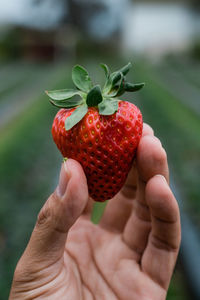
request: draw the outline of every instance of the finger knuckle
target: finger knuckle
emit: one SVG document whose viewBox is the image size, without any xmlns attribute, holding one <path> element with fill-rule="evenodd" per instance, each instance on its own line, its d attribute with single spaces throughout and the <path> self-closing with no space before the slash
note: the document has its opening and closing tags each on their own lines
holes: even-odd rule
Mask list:
<svg viewBox="0 0 200 300">
<path fill-rule="evenodd" d="M 37 220 L 37 225 L 42 225 L 46 223 L 47 223 L 48 220 L 50 216 L 49 208 L 48 210 L 46 206 L 42 208 L 38 215 Z"/>
<path fill-rule="evenodd" d="M 56 197 L 54 192 L 49 198 L 40 211 L 37 217 L 37 224 L 38 226 L 46 224 L 48 224 L 51 220 L 53 216 L 53 214 L 51 206 L 51 202 L 54 201 L 55 197 Z"/>
<path fill-rule="evenodd" d="M 39 213 L 37 218 L 36 227 L 41 229 L 47 230 L 50 228 L 56 231 L 62 232 L 66 231 L 65 227 L 66 219 L 63 218 L 63 214 L 65 210 L 64 207 L 63 202 L 62 204 L 56 192 L 54 192 L 49 198 Z"/>
<path fill-rule="evenodd" d="M 162 163 L 162 165 L 166 163 L 167 161 L 167 154 L 164 148 L 161 148 L 159 154 L 159 160 L 161 165 Z"/>
<path fill-rule="evenodd" d="M 27 268 L 25 266 L 22 260 L 23 257 L 22 257 L 17 264 L 16 268 L 14 272 L 13 278 L 13 282 L 16 283 L 14 284 L 21 283 L 27 280 L 28 276 Z"/>
<path fill-rule="evenodd" d="M 158 146 L 157 150 L 156 148 L 153 154 L 153 159 L 159 167 L 160 166 L 164 166 L 162 165 L 166 164 L 167 160 L 167 154 L 164 148 L 160 146 L 159 148 Z"/>
</svg>

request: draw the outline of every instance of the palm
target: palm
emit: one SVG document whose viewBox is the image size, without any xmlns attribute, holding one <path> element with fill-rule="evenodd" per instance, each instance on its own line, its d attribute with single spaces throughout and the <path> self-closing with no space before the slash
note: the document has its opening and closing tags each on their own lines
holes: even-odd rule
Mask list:
<svg viewBox="0 0 200 300">
<path fill-rule="evenodd" d="M 70 273 L 71 282 L 63 281 L 63 287 L 65 290 L 63 300 L 69 291 L 71 299 L 81 299 L 82 294 L 84 299 L 139 299 L 147 299 L 148 295 L 154 294 L 153 300 L 164 298 L 166 291 L 156 283 L 146 274 L 142 272 L 140 264 L 135 260 L 138 255 L 131 250 L 127 244 L 123 241 L 121 233 L 116 233 L 92 224 L 88 220 L 80 219 L 71 231 L 66 248 L 64 260 L 64 267 L 66 267 L 66 271 Z M 79 286 L 80 290 L 73 290 L 72 286 Z M 75 292 L 71 296 L 71 290 Z M 79 275 L 77 278 L 77 271 Z"/>
</svg>

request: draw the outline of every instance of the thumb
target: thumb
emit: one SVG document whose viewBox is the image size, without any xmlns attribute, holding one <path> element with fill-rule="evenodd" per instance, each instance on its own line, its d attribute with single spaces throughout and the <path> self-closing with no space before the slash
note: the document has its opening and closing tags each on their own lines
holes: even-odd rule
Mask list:
<svg viewBox="0 0 200 300">
<path fill-rule="evenodd" d="M 29 260 L 37 262 L 43 262 L 52 263 L 62 257 L 64 250 L 68 232 L 71 227 L 83 212 L 88 200 L 88 189 L 85 175 L 80 164 L 74 160 L 70 159 L 62 164 L 58 186 L 56 189 L 46 202 L 40 212 L 34 229 L 31 238 L 23 256 L 28 257 Z"/>
</svg>

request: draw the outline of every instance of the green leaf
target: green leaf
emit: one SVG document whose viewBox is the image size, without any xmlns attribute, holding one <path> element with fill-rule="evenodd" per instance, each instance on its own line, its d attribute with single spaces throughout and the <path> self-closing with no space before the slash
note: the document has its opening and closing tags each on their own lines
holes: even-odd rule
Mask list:
<svg viewBox="0 0 200 300">
<path fill-rule="evenodd" d="M 125 91 L 130 92 L 134 92 L 139 90 L 143 88 L 145 84 L 146 83 L 141 83 L 135 84 L 127 83 L 126 81 L 125 85 L 125 89 L 124 87 Z"/>
<path fill-rule="evenodd" d="M 60 90 L 46 91 L 46 94 L 53 100 L 62 100 L 69 99 L 76 95 L 80 95 L 80 91 L 69 89 L 62 89 Z"/>
<path fill-rule="evenodd" d="M 124 66 L 124 67 L 119 70 L 112 73 L 109 77 L 107 81 L 106 87 L 104 89 L 105 92 L 109 93 L 111 89 L 115 88 L 115 86 L 120 80 L 120 86 L 121 82 L 122 77 L 124 80 L 124 77 L 129 71 L 132 66 L 131 62 L 130 64 L 129 62 L 128 64 Z"/>
<path fill-rule="evenodd" d="M 120 81 L 123 76 L 122 72 L 120 71 L 116 71 L 118 72 L 115 72 L 111 74 L 112 86 L 113 86 Z"/>
<path fill-rule="evenodd" d="M 118 100 L 112 99 L 104 99 L 103 102 L 101 102 L 98 106 L 100 116 L 101 115 L 111 115 L 115 113 L 117 110 L 118 112 Z"/>
<path fill-rule="evenodd" d="M 124 76 L 128 73 L 132 66 L 132 65 L 129 61 L 129 63 L 119 70 L 119 72 L 121 72 Z"/>
<path fill-rule="evenodd" d="M 122 73 L 120 73 L 120 81 L 118 85 L 114 86 L 109 94 L 109 97 L 117 97 L 115 96 L 119 95 L 119 93 L 123 94 L 122 89 L 124 92 L 124 78 Z"/>
<path fill-rule="evenodd" d="M 80 105 L 84 103 L 84 100 L 81 98 L 72 98 L 74 99 L 70 98 L 72 99 L 63 100 L 57 101 L 59 100 L 50 100 L 51 103 L 55 106 L 61 108 L 72 108 Z"/>
<path fill-rule="evenodd" d="M 108 77 L 108 78 L 105 86 L 103 90 L 104 94 L 106 94 L 110 93 L 110 92 L 119 81 L 121 81 L 121 80 L 123 76 L 122 72 L 118 71 L 113 73 Z"/>
<path fill-rule="evenodd" d="M 109 76 L 104 86 L 103 90 L 103 94 L 105 95 L 109 93 L 112 87 L 112 80 L 110 76 Z"/>
<path fill-rule="evenodd" d="M 93 87 L 92 82 L 86 69 L 79 65 L 77 65 L 73 67 L 72 74 L 72 79 L 77 88 L 85 92 L 89 92 L 89 90 Z"/>
<path fill-rule="evenodd" d="M 86 102 L 89 107 L 93 107 L 98 105 L 103 100 L 101 90 L 99 85 L 97 85 L 93 87 L 88 94 L 86 100 Z"/>
<path fill-rule="evenodd" d="M 127 74 L 131 67 L 132 66 L 131 63 L 128 63 L 128 64 L 119 70 L 110 74 L 109 72 L 109 77 L 108 75 L 107 80 L 103 90 L 104 94 L 110 93 L 111 89 L 116 90 L 116 89 L 115 85 L 120 81 L 119 85 L 118 86 L 120 85 L 122 80 L 126 74 Z M 106 75 L 107 75 L 109 70 L 107 66 L 102 64 L 103 69 L 104 68 Z"/>
<path fill-rule="evenodd" d="M 88 106 L 85 104 L 82 105 L 76 108 L 70 116 L 66 119 L 65 124 L 65 129 L 68 130 L 69 130 L 81 120 L 86 114 L 88 110 Z"/>
<path fill-rule="evenodd" d="M 133 65 L 129 62 L 128 64 L 123 67 L 119 70 L 111 74 L 112 82 L 113 87 L 121 78 L 121 73 L 124 77 L 127 74 L 132 66 Z"/>
<path fill-rule="evenodd" d="M 109 92 L 112 86 L 112 82 L 110 76 L 110 71 L 107 65 L 102 63 L 102 64 L 99 65 L 103 68 L 103 69 L 105 73 L 106 77 L 106 81 L 103 88 L 103 93 L 105 93 L 105 94 Z"/>
<path fill-rule="evenodd" d="M 110 71 L 107 65 L 102 63 L 100 65 L 103 69 L 105 73 L 107 79 L 108 79 L 110 75 Z"/>
<path fill-rule="evenodd" d="M 117 90 L 117 92 L 115 96 L 116 97 L 121 96 L 125 91 L 125 83 L 124 79 L 122 79 L 120 84 Z"/>
</svg>

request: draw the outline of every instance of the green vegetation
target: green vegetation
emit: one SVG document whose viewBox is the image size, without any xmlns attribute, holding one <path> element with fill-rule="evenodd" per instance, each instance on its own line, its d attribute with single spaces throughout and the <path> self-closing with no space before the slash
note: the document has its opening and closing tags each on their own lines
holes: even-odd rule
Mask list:
<svg viewBox="0 0 200 300">
<path fill-rule="evenodd" d="M 56 112 L 55 108 L 50 106 L 45 95 L 41 95 L 35 101 L 25 112 L 23 111 L 16 119 L 9 122 L 7 126 L 0 131 L 1 136 L 0 145 L 0 184 L 1 192 L 0 213 L 0 252 L 1 256 L 0 263 L 0 289 L 1 299 L 7 299 L 13 272 L 17 261 L 24 249 L 33 227 L 37 214 L 48 195 L 54 189 L 56 182 L 55 176 L 58 176 L 58 169 L 61 163 L 61 157 L 52 141 L 50 133 L 52 120 Z M 61 72 L 60 84 L 58 86 L 63 85 L 66 79 Z"/>
<path fill-rule="evenodd" d="M 4 60 L 8 60 L 12 59 L 13 60 L 19 58 L 21 54 L 21 50 L 19 42 L 20 38 L 20 30 L 18 29 L 14 29 L 12 30 L 11 30 L 7 33 L 2 34 L 0 40 L 0 58 Z"/>
<path fill-rule="evenodd" d="M 62 159 L 53 142 L 50 133 L 52 121 L 57 109 L 48 103 L 46 95 L 42 95 L 38 90 L 38 95 L 29 107 L 21 112 L 15 119 L 10 120 L 4 128 L 0 128 L 0 187 L 1 191 L 0 214 L 0 299 L 7 299 L 13 273 L 16 263 L 27 243 L 38 213 L 41 207 L 48 196 L 55 188 Z M 180 185 L 186 197 L 187 201 L 184 205 L 193 215 L 196 221 L 200 220 L 199 187 L 199 164 L 200 142 L 199 138 L 200 126 L 200 121 L 195 111 L 188 109 L 178 96 L 174 96 L 167 85 L 158 83 L 159 71 L 155 67 L 143 62 L 138 62 L 135 66 L 136 82 L 145 81 L 146 85 L 144 89 L 134 97 L 134 103 L 140 107 L 144 117 L 144 121 L 149 123 L 154 129 L 155 133 L 161 140 L 167 151 L 173 176 Z M 180 270 L 174 273 L 167 300 L 184 299 L 184 286 Z M 58 75 L 54 86 L 43 87 L 48 89 L 69 87 L 73 84 L 70 78 L 71 68 L 69 68 L 68 76 L 64 76 L 63 67 Z M 13 84 L 5 92 L 7 96 L 18 90 L 17 85 Z M 183 77 L 187 80 L 187 76 L 183 73 Z M 125 98 L 132 99 L 132 95 Z M 18 87 L 23 88 L 20 82 Z M 117 67 L 113 63 L 113 69 Z M 2 93 L 2 98 L 6 95 Z"/>
<path fill-rule="evenodd" d="M 178 266 L 175 271 L 168 291 L 167 298 L 166 300 L 186 300 L 188 299 L 188 295 L 186 293 L 184 286 L 184 280 L 183 275 L 179 266 Z"/>
</svg>

